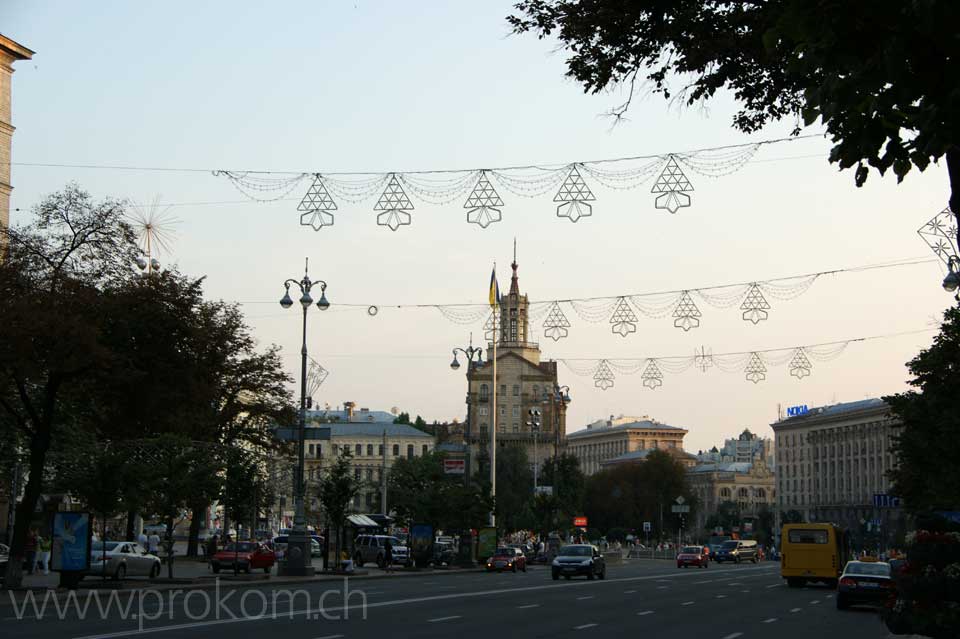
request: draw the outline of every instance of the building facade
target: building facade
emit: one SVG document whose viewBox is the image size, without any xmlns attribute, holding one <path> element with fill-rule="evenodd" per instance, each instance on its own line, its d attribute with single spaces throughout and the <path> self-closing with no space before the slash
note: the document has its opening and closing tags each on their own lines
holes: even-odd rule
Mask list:
<svg viewBox="0 0 960 639">
<path fill-rule="evenodd" d="M 728 463 L 751 463 L 758 458 L 762 458 L 767 466 L 771 469 L 775 469 L 775 460 L 773 439 L 759 436 L 748 429 L 744 430 L 738 437 L 726 439 L 721 449 L 715 447 L 709 451 L 697 454 L 699 462 Z"/>
<path fill-rule="evenodd" d="M 673 453 L 681 453 L 678 457 L 686 466 L 695 463 L 695 458 L 683 452 L 683 437 L 689 432 L 685 429 L 661 423 L 646 417 L 629 417 L 621 416 L 615 419 L 612 415 L 609 420 L 602 420 L 590 424 L 585 428 L 566 435 L 567 452 L 577 458 L 584 475 L 591 475 L 601 470 L 604 465 L 642 460 L 647 451 L 658 449 Z"/>
<path fill-rule="evenodd" d="M 742 519 L 746 520 L 757 519 L 764 508 L 774 513 L 777 505 L 775 474 L 761 455 L 752 461 L 746 462 L 704 463 L 688 470 L 688 477 L 692 490 L 700 500 L 700 507 L 696 510 L 694 522 L 697 531 L 705 531 L 707 518 L 717 512 L 719 505 L 725 502 L 731 502 L 737 505 Z"/>
<path fill-rule="evenodd" d="M 902 508 L 878 508 L 874 506 L 874 495 L 887 495 L 891 485 L 886 475 L 896 464 L 892 446 L 893 430 L 899 423 L 891 414 L 886 403 L 877 398 L 810 409 L 803 414 L 786 418 L 771 425 L 775 433 L 776 470 L 778 509 L 782 512 L 797 511 L 804 521 L 833 522 L 847 529 L 855 541 L 867 544 L 872 539 L 891 541 L 904 525 Z"/>
<path fill-rule="evenodd" d="M 531 464 L 562 453 L 566 442 L 566 402 L 557 398 L 558 380 L 557 361 L 542 361 L 539 345 L 529 340 L 528 297 L 520 293 L 518 279 L 518 265 L 514 257 L 510 292 L 501 298 L 498 329 L 497 358 L 497 379 L 493 381 L 492 343 L 487 347 L 488 359 L 480 364 L 470 364 L 468 372 L 467 419 L 462 433 L 469 450 L 468 461 L 471 473 L 488 473 L 490 430 L 497 424 L 496 440 L 499 447 L 513 445 L 525 448 Z M 528 412 L 533 408 L 541 412 L 539 429 L 530 428 Z M 494 383 L 497 387 L 496 407 L 492 404 Z"/>
<path fill-rule="evenodd" d="M 12 190 L 11 178 L 12 138 L 15 128 L 12 123 L 12 75 L 14 71 L 13 64 L 18 61 L 32 59 L 34 52 L 0 33 L 0 225 L 9 226 L 9 203 Z"/>
</svg>

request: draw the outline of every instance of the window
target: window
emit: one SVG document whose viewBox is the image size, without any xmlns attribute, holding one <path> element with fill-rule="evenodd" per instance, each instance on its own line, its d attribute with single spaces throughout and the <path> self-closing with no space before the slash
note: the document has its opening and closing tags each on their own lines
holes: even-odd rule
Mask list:
<svg viewBox="0 0 960 639">
<path fill-rule="evenodd" d="M 373 444 L 367 444 L 366 451 L 367 456 L 373 456 Z"/>
<path fill-rule="evenodd" d="M 366 477 L 367 481 L 372 481 L 373 479 L 373 469 L 369 468 L 366 471 Z"/>
<path fill-rule="evenodd" d="M 480 430 L 481 434 L 485 434 L 487 432 L 488 428 L 488 424 L 485 422 L 481 422 L 480 426 Z"/>
<path fill-rule="evenodd" d="M 322 445 L 317 443 L 316 448 L 316 457 L 318 458 L 322 457 Z"/>
<path fill-rule="evenodd" d="M 392 453 L 395 457 L 400 455 L 400 448 L 399 444 L 394 444 Z"/>
<path fill-rule="evenodd" d="M 512 318 L 510 321 L 510 340 L 515 342 L 518 341 L 517 320 Z"/>
<path fill-rule="evenodd" d="M 517 422 L 513 422 L 512 427 L 514 433 L 519 432 L 519 423 Z"/>
<path fill-rule="evenodd" d="M 383 456 L 384 452 L 384 447 L 381 443 L 378 448 L 378 454 L 381 458 Z"/>
<path fill-rule="evenodd" d="M 739 490 L 739 497 L 742 499 L 747 499 L 749 495 L 749 492 L 747 488 L 743 487 L 742 486 Z"/>
<path fill-rule="evenodd" d="M 359 509 L 361 506 L 361 499 L 360 495 L 356 495 L 354 498 L 353 502 L 354 506 L 355 509 Z"/>
<path fill-rule="evenodd" d="M 333 444 L 332 449 L 333 453 L 335 456 L 339 455 L 339 449 L 340 451 L 339 445 L 335 444 Z"/>
<path fill-rule="evenodd" d="M 310 444 L 308 449 L 309 451 L 308 455 L 313 456 L 315 455 L 315 446 L 314 444 Z"/>
<path fill-rule="evenodd" d="M 499 414 L 502 418 L 506 416 L 506 407 L 502 404 L 499 408 Z"/>
<path fill-rule="evenodd" d="M 412 444 L 408 444 L 407 447 L 407 458 L 411 460 L 414 456 L 414 447 Z"/>
<path fill-rule="evenodd" d="M 515 405 L 512 408 L 512 416 L 517 419 L 520 415 L 520 407 Z"/>
<path fill-rule="evenodd" d="M 357 456 L 358 457 L 362 455 L 362 445 L 358 443 L 358 444 L 355 445 L 355 456 Z"/>
<path fill-rule="evenodd" d="M 729 499 L 731 495 L 730 489 L 726 487 L 725 487 L 721 489 L 720 494 L 721 498 Z"/>
<path fill-rule="evenodd" d="M 480 406 L 478 410 L 478 414 L 481 416 L 488 416 L 489 414 L 489 407 L 487 406 Z"/>
<path fill-rule="evenodd" d="M 538 399 L 540 395 L 539 386 L 537 385 L 533 385 L 532 390 L 532 396 L 534 400 Z"/>
<path fill-rule="evenodd" d="M 512 386 L 512 395 L 516 397 L 520 395 L 520 386 L 516 384 Z"/>
<path fill-rule="evenodd" d="M 501 396 L 506 396 L 507 393 L 507 389 L 506 384 L 502 384 L 501 383 L 499 392 Z"/>
<path fill-rule="evenodd" d="M 429 451 L 428 449 L 428 445 L 424 444 L 423 446 L 422 444 L 422 455 L 427 455 Z"/>
<path fill-rule="evenodd" d="M 489 395 L 489 388 L 487 384 L 481 384 L 480 389 L 479 396 L 481 401 L 488 401 Z"/>
<path fill-rule="evenodd" d="M 794 529 L 789 531 L 788 538 L 790 543 L 799 543 L 824 545 L 828 543 L 828 532 L 825 530 L 816 530 Z"/>
<path fill-rule="evenodd" d="M 354 476 L 355 480 L 360 480 L 361 478 L 361 469 L 359 468 L 355 468 L 354 471 Z"/>
</svg>

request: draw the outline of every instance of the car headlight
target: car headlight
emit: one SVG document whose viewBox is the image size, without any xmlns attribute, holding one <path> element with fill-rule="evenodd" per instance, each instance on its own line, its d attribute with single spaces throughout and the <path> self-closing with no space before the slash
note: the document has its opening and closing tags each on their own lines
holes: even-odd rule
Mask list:
<svg viewBox="0 0 960 639">
<path fill-rule="evenodd" d="M 582 566 L 587 566 L 591 564 L 592 563 L 590 559 L 585 559 L 587 560 L 583 560 L 581 563 Z"/>
<path fill-rule="evenodd" d="M 555 559 L 552 561 L 552 565 L 555 566 L 560 566 L 560 564 L 559 559 Z"/>
</svg>

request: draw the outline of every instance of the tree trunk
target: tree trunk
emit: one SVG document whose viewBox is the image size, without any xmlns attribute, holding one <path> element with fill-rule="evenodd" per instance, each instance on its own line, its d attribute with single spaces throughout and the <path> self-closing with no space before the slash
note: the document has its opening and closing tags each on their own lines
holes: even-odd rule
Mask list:
<svg viewBox="0 0 960 639">
<path fill-rule="evenodd" d="M 126 513 L 126 522 L 125 541 L 135 541 L 135 537 L 134 533 L 136 516 L 137 515 L 136 511 L 131 510 Z"/>
<path fill-rule="evenodd" d="M 22 566 L 25 555 L 24 547 L 28 530 L 32 524 L 35 508 L 41 495 L 43 474 L 47 452 L 50 444 L 50 423 L 36 424 L 37 432 L 31 437 L 30 450 L 29 476 L 25 486 L 23 500 L 16 506 L 16 516 L 12 540 L 10 545 L 9 558 L 4 579 L 4 585 L 6 589 L 19 588 L 22 584 Z"/>
<path fill-rule="evenodd" d="M 172 516 L 168 516 L 167 523 L 167 537 L 166 541 L 167 549 L 167 556 L 168 578 L 173 579 L 173 567 L 174 559 L 173 546 L 174 540 L 173 535 L 174 523 L 174 519 Z"/>
<path fill-rule="evenodd" d="M 960 249 L 960 147 L 955 146 L 947 151 L 946 156 L 948 172 L 951 188 L 951 193 L 949 201 L 949 206 L 958 222 L 957 229 L 957 236 L 955 239 Z"/>
<path fill-rule="evenodd" d="M 188 557 L 197 557 L 198 553 L 198 539 L 200 526 L 205 520 L 206 510 L 209 503 L 203 502 L 196 502 L 191 509 L 192 516 L 189 534 L 188 545 L 186 555 Z"/>
</svg>

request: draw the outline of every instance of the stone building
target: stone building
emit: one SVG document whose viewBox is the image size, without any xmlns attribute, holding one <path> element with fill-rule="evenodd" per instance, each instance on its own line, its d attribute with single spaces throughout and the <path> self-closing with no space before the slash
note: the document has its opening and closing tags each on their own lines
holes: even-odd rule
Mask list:
<svg viewBox="0 0 960 639">
<path fill-rule="evenodd" d="M 15 128 L 12 124 L 12 84 L 13 64 L 17 61 L 32 59 L 34 52 L 0 33 L 0 225 L 9 226 L 9 203 L 12 190 L 11 179 L 12 139 Z"/>
<path fill-rule="evenodd" d="M 567 434 L 567 452 L 577 457 L 582 471 L 587 475 L 595 473 L 607 465 L 641 460 L 649 450 L 659 449 L 675 454 L 686 466 L 695 463 L 695 458 L 683 452 L 683 437 L 689 432 L 685 429 L 661 423 L 646 417 L 629 417 L 621 416 L 615 419 L 612 415 L 609 420 L 602 420 L 589 424 L 586 428 Z"/>
<path fill-rule="evenodd" d="M 724 502 L 732 502 L 737 504 L 743 520 L 757 519 L 763 507 L 768 508 L 772 514 L 776 508 L 776 482 L 774 473 L 761 455 L 750 462 L 704 463 L 688 470 L 688 477 L 692 490 L 700 500 L 700 507 L 696 510 L 694 523 L 697 531 L 703 531 L 708 517 L 717 512 L 719 505 Z"/>
<path fill-rule="evenodd" d="M 891 446 L 894 430 L 898 423 L 883 400 L 876 398 L 810 409 L 803 414 L 786 418 L 771 425 L 775 433 L 777 499 L 779 511 L 797 511 L 805 521 L 817 521 L 837 523 L 851 532 L 855 541 L 866 543 L 870 538 L 892 540 L 892 535 L 904 527 L 902 508 L 875 507 L 874 495 L 888 495 L 891 485 L 886 475 L 897 463 Z"/>
<path fill-rule="evenodd" d="M 468 387 L 467 401 L 468 413 L 463 436 L 469 450 L 470 472 L 488 473 L 490 430 L 493 426 L 495 410 L 497 428 L 496 439 L 498 446 L 518 445 L 525 448 L 531 463 L 562 453 L 565 444 L 566 402 L 557 398 L 558 380 L 557 361 L 542 362 L 539 345 L 529 340 L 528 297 L 520 293 L 518 279 L 518 265 L 514 256 L 510 292 L 501 298 L 497 352 L 497 379 L 493 381 L 492 344 L 487 347 L 488 359 L 479 365 L 470 365 L 467 373 Z M 541 411 L 541 426 L 537 433 L 528 425 L 528 411 L 535 408 Z M 497 384 L 497 406 L 493 405 L 493 384 Z"/>
</svg>

